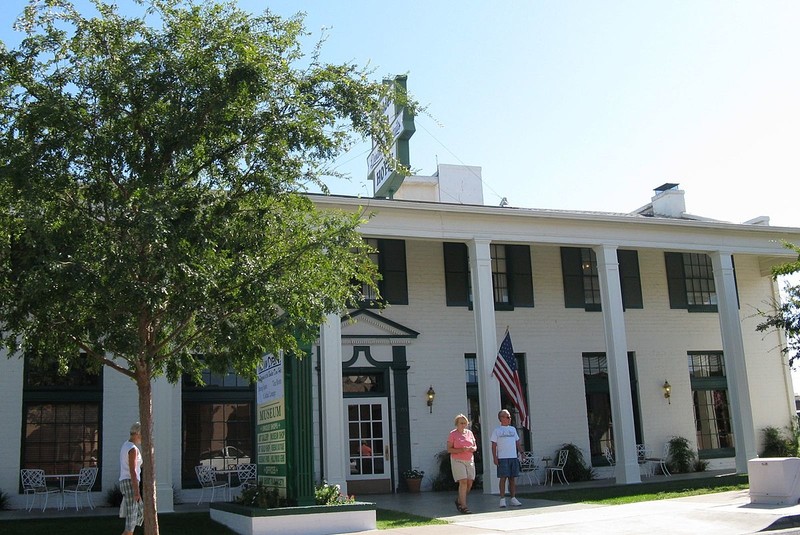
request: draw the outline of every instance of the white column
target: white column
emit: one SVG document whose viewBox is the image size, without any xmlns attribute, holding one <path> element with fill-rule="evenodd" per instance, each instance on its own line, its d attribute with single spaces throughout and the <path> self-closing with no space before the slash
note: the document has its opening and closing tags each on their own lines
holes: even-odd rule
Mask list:
<svg viewBox="0 0 800 535">
<path fill-rule="evenodd" d="M 347 450 L 345 433 L 346 425 L 344 411 L 342 383 L 342 362 L 341 321 L 338 314 L 329 314 L 320 329 L 320 346 L 321 388 L 322 404 L 321 408 L 322 432 L 321 438 L 322 446 L 323 478 L 331 485 L 341 485 L 341 494 L 348 495 L 346 478 L 349 468 L 344 454 Z"/>
<path fill-rule="evenodd" d="M 496 378 L 491 375 L 498 350 L 495 320 L 494 301 L 490 250 L 490 239 L 475 238 L 468 243 L 477 349 L 477 368 L 479 372 L 478 388 L 480 401 L 481 435 L 481 446 L 484 457 L 483 493 L 499 494 L 499 481 L 491 456 L 491 432 L 498 425 L 497 414 L 500 409 L 500 386 Z"/>
<path fill-rule="evenodd" d="M 156 463 L 156 496 L 157 512 L 162 513 L 174 513 L 172 474 L 173 463 L 172 448 L 174 406 L 173 401 L 174 387 L 164 376 L 154 379 L 152 385 L 153 405 L 154 409 L 153 414 L 154 421 L 153 428 Z"/>
<path fill-rule="evenodd" d="M 641 478 L 637 455 L 634 420 L 632 405 L 625 324 L 624 320 L 617 248 L 604 245 L 593 248 L 597 258 L 605 336 L 607 362 L 616 459 L 615 474 L 617 483 L 641 483 Z"/>
<path fill-rule="evenodd" d="M 732 424 L 734 433 L 736 457 L 736 468 L 738 473 L 747 473 L 747 460 L 757 457 L 756 442 L 742 334 L 732 257 L 730 253 L 717 251 L 711 254 L 717 298 L 723 350 L 725 360 Z"/>
</svg>

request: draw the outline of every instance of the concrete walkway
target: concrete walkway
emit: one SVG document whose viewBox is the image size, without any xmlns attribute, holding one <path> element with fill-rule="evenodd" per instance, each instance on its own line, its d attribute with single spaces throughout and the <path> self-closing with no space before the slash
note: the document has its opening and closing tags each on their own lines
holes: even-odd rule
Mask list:
<svg viewBox="0 0 800 535">
<path fill-rule="evenodd" d="M 619 505 L 600 505 L 559 502 L 534 498 L 537 493 L 559 487 L 518 486 L 518 495 L 528 494 L 528 498 L 521 498 L 522 506 L 500 509 L 498 496 L 472 492 L 467 501 L 474 514 L 466 515 L 458 513 L 454 504 L 455 493 L 436 492 L 370 496 L 379 508 L 401 511 L 444 520 L 451 524 L 390 530 L 391 535 L 478 535 L 501 534 L 513 535 L 560 534 L 637 535 L 685 534 L 722 535 L 749 534 L 769 529 L 783 529 L 772 533 L 800 533 L 800 506 L 750 505 L 749 490 L 725 492 L 699 496 Z M 670 480 L 699 478 L 726 474 L 721 471 L 671 476 Z M 605 487 L 614 485 L 614 480 L 597 480 L 589 482 L 572 484 L 571 487 Z M 385 531 L 373 530 L 358 535 L 388 535 Z M 648 483 L 667 480 L 663 475 L 644 480 Z"/>
<path fill-rule="evenodd" d="M 474 514 L 466 515 L 458 513 L 454 504 L 455 492 L 425 492 L 418 494 L 406 493 L 368 496 L 379 508 L 407 512 L 426 517 L 443 519 L 449 524 L 359 532 L 355 535 L 555 535 L 563 534 L 634 535 L 688 534 L 719 535 L 751 534 L 770 529 L 770 534 L 800 534 L 800 506 L 750 505 L 749 491 L 732 491 L 692 497 L 617 505 L 601 505 L 566 503 L 536 498 L 536 494 L 552 487 L 526 486 L 519 485 L 518 490 L 522 503 L 521 507 L 498 508 L 498 496 L 472 491 L 467 502 Z M 78 512 L 73 509 L 28 512 L 24 510 L 0 511 L 0 520 L 105 515 L 117 515 L 118 508 L 100 507 L 92 511 L 85 508 Z M 208 510 L 208 504 L 191 504 L 175 505 L 176 513 Z M 571 487 L 606 487 L 615 485 L 613 480 L 596 480 L 591 482 L 573 483 Z M 671 480 L 714 476 L 723 473 L 707 473 L 672 476 Z M 647 483 L 660 481 L 660 476 L 646 479 Z"/>
</svg>

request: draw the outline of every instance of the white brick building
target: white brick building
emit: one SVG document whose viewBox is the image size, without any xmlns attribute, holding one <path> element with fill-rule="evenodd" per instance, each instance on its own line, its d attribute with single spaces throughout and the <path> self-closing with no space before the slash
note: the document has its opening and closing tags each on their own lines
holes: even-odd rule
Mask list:
<svg viewBox="0 0 800 535">
<path fill-rule="evenodd" d="M 740 225 L 685 214 L 682 190 L 666 184 L 646 206 L 627 214 L 575 212 L 482 206 L 479 169 L 442 165 L 436 177 L 409 178 L 392 199 L 312 196 L 320 209 L 364 210 L 371 215 L 362 232 L 377 247 L 386 307 L 352 311 L 353 320 L 331 317 L 315 349 L 315 476 L 347 484 L 351 493 L 385 492 L 404 487 L 399 474 L 412 466 L 432 475 L 456 413 L 465 413 L 487 430 L 494 428 L 501 403 L 499 384 L 490 374 L 503 333 L 508 327 L 522 373 L 531 419 L 531 433 L 523 432 L 527 449 L 548 457 L 565 442 L 578 445 L 600 474 L 625 482 L 640 481 L 635 445 L 642 442 L 657 454 L 672 435 L 688 438 L 713 468 L 728 467 L 746 472 L 746 460 L 757 455 L 764 426 L 787 427 L 795 414 L 791 380 L 780 335 L 756 333 L 756 310 L 778 295 L 769 267 L 792 258 L 780 240 L 800 243 L 800 228 L 771 228 L 763 218 Z M 36 464 L 47 451 L 47 470 L 69 470 L 91 461 L 102 465 L 101 491 L 112 488 L 118 476 L 117 451 L 136 415 L 135 386 L 114 371 L 105 371 L 101 380 L 69 387 L 27 381 L 22 360 L 0 358 L 0 487 L 20 507 L 19 468 Z M 200 462 L 228 462 L 214 453 L 234 445 L 243 457 L 252 456 L 253 388 L 229 378 L 210 378 L 215 388 L 155 383 L 159 510 L 172 508 L 166 491 L 172 486 L 177 501 L 197 499 L 192 467 Z M 619 459 L 615 468 L 606 468 L 601 453 L 608 446 Z M 487 492 L 498 488 L 493 468 L 485 471 Z M 73 454 L 58 445 L 77 442 L 70 430 L 84 437 Z M 66 409 L 83 413 L 82 420 L 57 412 Z M 432 407 L 426 403 L 428 389 L 436 390 Z M 669 400 L 664 395 L 665 380 L 672 386 Z M 488 453 L 488 433 L 483 433 L 483 451 Z M 359 450 L 364 441 L 372 453 Z"/>
</svg>

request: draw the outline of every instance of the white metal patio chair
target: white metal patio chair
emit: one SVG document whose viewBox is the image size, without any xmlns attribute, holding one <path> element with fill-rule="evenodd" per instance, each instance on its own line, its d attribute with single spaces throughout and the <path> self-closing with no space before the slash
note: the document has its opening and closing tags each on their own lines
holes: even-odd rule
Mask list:
<svg viewBox="0 0 800 535">
<path fill-rule="evenodd" d="M 649 450 L 647 448 L 645 444 L 636 444 L 637 452 L 637 459 L 642 475 L 646 477 L 650 477 L 654 475 L 654 469 L 652 459 L 649 454 Z"/>
<path fill-rule="evenodd" d="M 41 511 L 46 510 L 49 494 L 61 493 L 61 489 L 48 487 L 46 484 L 45 472 L 41 469 L 21 469 L 20 473 L 22 482 L 23 490 L 26 498 L 27 511 L 31 511 L 35 503 L 37 495 L 44 495 L 44 503 Z M 27 501 L 30 498 L 30 502 Z"/>
<path fill-rule="evenodd" d="M 236 466 L 238 481 L 238 486 L 230 488 L 229 492 L 231 499 L 234 488 L 240 491 L 242 491 L 248 488 L 256 485 L 257 468 L 257 464 L 241 464 Z"/>
<path fill-rule="evenodd" d="M 86 467 L 80 469 L 78 480 L 76 484 L 66 488 L 62 491 L 66 494 L 74 494 L 75 498 L 75 505 L 76 511 L 79 510 L 78 496 L 81 494 L 85 495 L 89 506 L 93 511 L 94 507 L 91 496 L 91 490 L 94 485 L 98 471 L 98 467 Z"/>
<path fill-rule="evenodd" d="M 553 485 L 554 477 L 558 476 L 560 482 L 570 485 L 566 477 L 564 471 L 565 466 L 567 462 L 569 450 L 563 449 L 558 452 L 556 464 L 554 466 L 546 467 L 545 485 L 549 477 L 551 487 Z"/>
<path fill-rule="evenodd" d="M 615 466 L 615 459 L 613 454 L 610 449 L 611 448 L 605 447 L 603 450 L 603 455 L 607 462 L 608 462 L 609 466 Z"/>
<path fill-rule="evenodd" d="M 538 486 L 540 483 L 537 471 L 541 468 L 541 461 L 539 457 L 528 451 L 529 452 L 523 452 L 520 464 L 520 471 L 521 469 L 520 477 L 526 477 L 528 481 L 528 484 L 532 484 L 534 480 Z"/>
<path fill-rule="evenodd" d="M 211 493 L 210 502 L 213 502 L 216 489 L 221 488 L 223 489 L 229 486 L 227 482 L 218 481 L 216 478 L 216 472 L 211 466 L 203 465 L 197 465 L 195 469 L 197 477 L 202 489 L 198 505 L 201 503 L 206 489 L 211 489 Z"/>
<path fill-rule="evenodd" d="M 666 476 L 672 476 L 668 468 L 667 464 L 669 456 L 669 442 L 664 444 L 662 456 L 659 458 L 653 458 L 649 459 L 654 463 L 658 465 L 657 466 L 662 472 Z M 655 469 L 655 465 L 653 468 Z"/>
</svg>

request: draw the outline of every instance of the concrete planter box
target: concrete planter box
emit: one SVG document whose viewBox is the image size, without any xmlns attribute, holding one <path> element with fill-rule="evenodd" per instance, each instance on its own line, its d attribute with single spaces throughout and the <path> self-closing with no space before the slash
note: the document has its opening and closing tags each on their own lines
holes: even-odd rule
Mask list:
<svg viewBox="0 0 800 535">
<path fill-rule="evenodd" d="M 262 509 L 230 503 L 210 503 L 210 513 L 211 519 L 224 525 L 241 535 L 264 535 L 268 534 L 295 535 L 325 535 L 373 530 L 376 530 L 376 517 L 375 504 L 359 502 L 357 503 L 332 506 L 314 506 Z"/>
</svg>

